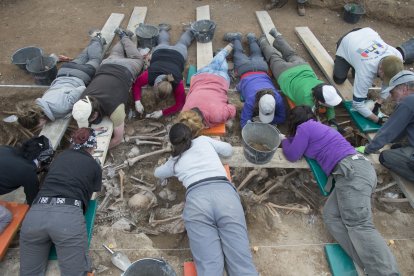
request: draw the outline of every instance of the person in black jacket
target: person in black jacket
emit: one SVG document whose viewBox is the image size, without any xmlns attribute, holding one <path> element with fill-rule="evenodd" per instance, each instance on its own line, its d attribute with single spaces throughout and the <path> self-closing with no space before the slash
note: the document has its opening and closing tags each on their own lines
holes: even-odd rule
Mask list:
<svg viewBox="0 0 414 276">
<path fill-rule="evenodd" d="M 50 143 L 49 139 L 42 135 L 42 136 L 32 138 L 24 142 L 21 147 L 0 146 L 0 193 L 1 195 L 9 193 L 23 185 L 27 203 L 31 205 L 39 190 L 39 181 L 37 175 L 41 170 L 51 162 L 54 152 Z"/>
<path fill-rule="evenodd" d="M 88 252 L 88 243 L 86 225 L 84 215 L 93 192 L 101 191 L 102 169 L 92 156 L 97 144 L 95 132 L 90 128 L 79 128 L 72 136 L 71 140 L 72 148 L 64 151 L 55 158 L 37 196 L 23 222 L 20 235 L 20 275 L 44 275 L 52 242 L 55 243 L 61 275 L 85 275 L 91 270 Z"/>
<path fill-rule="evenodd" d="M 163 110 L 158 110 L 146 115 L 147 118 L 153 118 L 157 119 L 163 116 L 167 116 L 180 111 L 184 105 L 185 99 L 185 94 L 183 82 L 183 73 L 185 64 L 188 56 L 187 49 L 191 44 L 194 38 L 194 33 L 188 28 L 181 36 L 178 42 L 174 45 L 170 45 L 170 34 L 169 36 L 170 25 L 163 23 L 159 25 L 160 34 L 159 32 L 158 44 L 154 49 L 151 59 L 150 65 L 147 70 L 142 73 L 136 80 L 133 86 L 133 94 L 136 111 L 142 115 L 144 112 L 144 107 L 141 102 L 141 88 L 146 85 L 153 86 L 157 98 L 164 99 L 173 92 L 176 104 Z"/>
</svg>

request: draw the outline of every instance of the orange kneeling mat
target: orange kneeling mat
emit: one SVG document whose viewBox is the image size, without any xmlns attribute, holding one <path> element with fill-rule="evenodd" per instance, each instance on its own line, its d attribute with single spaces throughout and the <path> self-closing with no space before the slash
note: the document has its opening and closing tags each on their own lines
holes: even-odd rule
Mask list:
<svg viewBox="0 0 414 276">
<path fill-rule="evenodd" d="M 222 136 L 226 134 L 225 122 L 220 124 L 214 127 L 204 129 L 201 131 L 201 135 L 212 136 Z"/>
<path fill-rule="evenodd" d="M 197 276 L 196 268 L 194 262 L 190 261 L 186 261 L 185 263 L 184 261 L 183 273 L 184 271 L 184 276 Z"/>
<path fill-rule="evenodd" d="M 286 97 L 288 105 L 289 105 L 290 109 L 293 109 L 296 105 L 295 104 L 290 98 Z"/>
<path fill-rule="evenodd" d="M 29 205 L 15 202 L 0 201 L 0 205 L 4 206 L 12 213 L 13 217 L 10 223 L 4 230 L 0 235 L 0 260 L 2 260 L 5 255 L 8 248 L 12 240 L 20 227 L 25 216 L 29 209 Z"/>
</svg>

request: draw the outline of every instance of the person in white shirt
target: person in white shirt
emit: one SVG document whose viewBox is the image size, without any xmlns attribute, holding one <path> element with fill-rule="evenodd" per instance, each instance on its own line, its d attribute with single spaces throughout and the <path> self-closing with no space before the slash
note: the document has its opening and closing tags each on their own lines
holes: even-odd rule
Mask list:
<svg viewBox="0 0 414 276">
<path fill-rule="evenodd" d="M 337 84 L 342 84 L 347 79 L 348 71 L 352 67 L 355 74 L 353 96 L 353 108 L 363 116 L 379 124 L 383 124 L 383 118 L 378 117 L 379 108 L 385 99 L 389 96 L 389 92 L 383 91 L 388 85 L 391 78 L 399 72 L 403 70 L 403 62 L 401 53 L 395 48 L 384 42 L 377 32 L 370 28 L 364 28 L 360 29 L 355 29 L 345 35 L 338 41 L 336 55 L 334 63 L 333 78 Z M 382 86 L 382 90 L 380 94 L 380 98 L 376 100 L 374 108 L 371 111 L 365 104 L 368 94 L 368 90 L 377 76 L 383 81 Z"/>
<path fill-rule="evenodd" d="M 173 125 L 169 133 L 169 138 L 173 148 L 172 156 L 166 163 L 155 169 L 154 175 L 158 178 L 163 179 L 174 176 L 186 187 L 186 199 L 183 217 L 190 243 L 191 251 L 196 264 L 197 276 L 222 275 L 225 267 L 228 276 L 243 275 L 258 275 L 252 260 L 249 244 L 247 229 L 243 210 L 238 193 L 233 185 L 227 179 L 225 170 L 218 155 L 231 156 L 233 150 L 230 144 L 204 136 L 193 139 L 191 129 L 181 122 Z"/>
</svg>

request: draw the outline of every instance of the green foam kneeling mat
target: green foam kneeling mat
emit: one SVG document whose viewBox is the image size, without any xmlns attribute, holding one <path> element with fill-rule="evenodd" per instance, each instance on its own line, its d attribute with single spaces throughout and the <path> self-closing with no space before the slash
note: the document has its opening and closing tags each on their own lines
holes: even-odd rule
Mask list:
<svg viewBox="0 0 414 276">
<path fill-rule="evenodd" d="M 306 157 L 305 158 L 313 174 L 321 193 L 324 196 L 328 196 L 334 187 L 334 180 L 332 186 L 330 190 L 328 192 L 325 188 L 327 183 L 328 178 L 316 160 Z"/>
<path fill-rule="evenodd" d="M 330 267 L 331 272 L 333 276 L 358 276 L 358 273 L 352 260 L 346 252 L 342 248 L 339 244 L 326 244 L 325 247 L 325 252 L 328 263 Z"/>
<path fill-rule="evenodd" d="M 343 104 L 345 108 L 348 112 L 356 125 L 361 132 L 366 133 L 373 132 L 377 132 L 381 127 L 382 126 L 364 117 L 356 111 L 352 109 L 352 101 L 344 101 Z"/>
<path fill-rule="evenodd" d="M 85 213 L 86 228 L 87 232 L 88 241 L 88 245 L 89 247 L 92 238 L 93 230 L 96 214 L 97 207 L 98 203 L 96 199 L 89 201 L 88 208 Z M 57 260 L 57 256 L 56 249 L 54 244 L 53 243 L 49 254 L 49 260 Z"/>
<path fill-rule="evenodd" d="M 192 65 L 190 65 L 188 69 L 187 77 L 186 82 L 186 86 L 189 87 L 190 85 L 192 76 L 196 73 L 197 69 L 196 70 L 196 66 Z"/>
</svg>

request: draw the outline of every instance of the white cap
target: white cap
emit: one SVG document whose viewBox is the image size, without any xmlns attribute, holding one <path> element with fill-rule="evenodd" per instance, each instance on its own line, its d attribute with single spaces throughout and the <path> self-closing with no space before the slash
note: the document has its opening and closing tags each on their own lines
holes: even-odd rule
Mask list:
<svg viewBox="0 0 414 276">
<path fill-rule="evenodd" d="M 406 83 L 410 82 L 414 82 L 414 72 L 407 70 L 403 70 L 398 73 L 393 77 L 391 79 L 389 83 L 389 85 L 383 92 L 383 93 L 387 93 L 392 91 L 396 86 Z"/>
<path fill-rule="evenodd" d="M 275 108 L 276 103 L 275 98 L 272 96 L 274 95 L 266 94 L 260 98 L 259 103 L 259 117 L 261 122 L 266 123 L 270 123 L 273 121 Z"/>
<path fill-rule="evenodd" d="M 322 88 L 322 93 L 326 104 L 332 107 L 337 106 L 340 102 L 341 104 L 342 99 L 338 94 L 336 89 L 331 85 L 324 85 Z"/>
<path fill-rule="evenodd" d="M 89 126 L 89 122 L 88 120 L 92 112 L 92 106 L 90 100 L 88 96 L 85 97 L 87 98 L 79 100 L 75 103 L 73 107 L 72 114 L 73 117 L 77 122 L 79 128 L 87 127 Z"/>
</svg>

